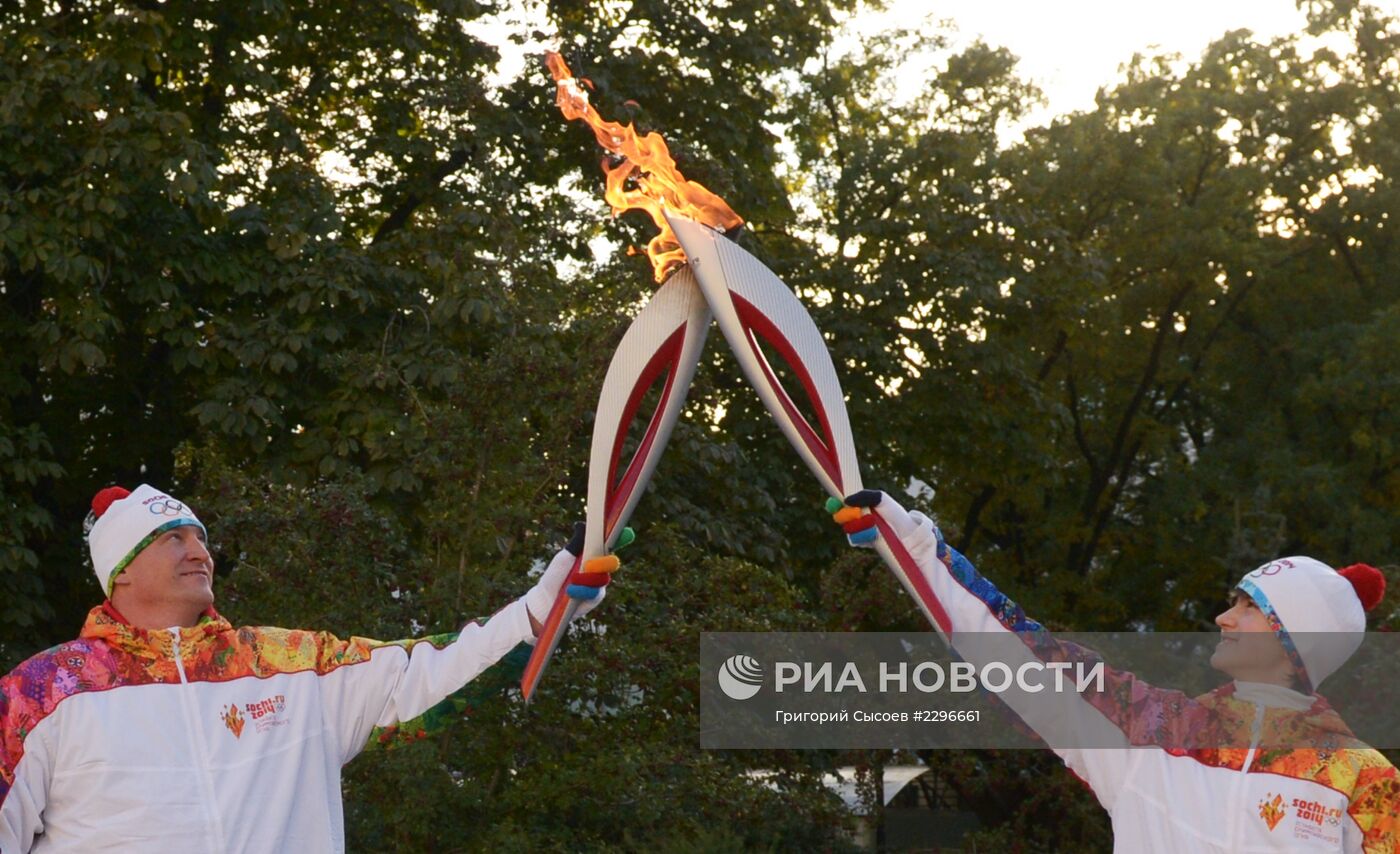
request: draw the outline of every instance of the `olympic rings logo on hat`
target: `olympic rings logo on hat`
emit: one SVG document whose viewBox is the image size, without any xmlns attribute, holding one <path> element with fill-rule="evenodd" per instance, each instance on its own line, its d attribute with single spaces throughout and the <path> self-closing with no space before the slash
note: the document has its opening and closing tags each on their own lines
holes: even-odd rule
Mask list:
<svg viewBox="0 0 1400 854">
<path fill-rule="evenodd" d="M 162 497 L 164 498 L 156 499 L 147 505 L 148 509 L 152 514 L 168 516 L 178 516 L 190 514 L 188 508 L 180 502 L 168 497 Z"/>
<path fill-rule="evenodd" d="M 1276 575 L 1285 569 L 1294 567 L 1293 562 L 1285 559 L 1281 559 L 1272 562 L 1250 573 L 1248 577 L 1259 577 Z"/>
</svg>

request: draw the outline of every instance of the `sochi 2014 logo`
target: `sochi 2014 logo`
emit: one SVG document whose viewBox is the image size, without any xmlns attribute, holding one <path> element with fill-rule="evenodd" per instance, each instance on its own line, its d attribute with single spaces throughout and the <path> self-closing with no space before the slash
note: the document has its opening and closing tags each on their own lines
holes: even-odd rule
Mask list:
<svg viewBox="0 0 1400 854">
<path fill-rule="evenodd" d="M 750 656 L 737 654 L 727 659 L 719 669 L 718 682 L 725 695 L 735 700 L 745 700 L 755 696 L 762 687 L 763 671 L 762 665 Z"/>
</svg>

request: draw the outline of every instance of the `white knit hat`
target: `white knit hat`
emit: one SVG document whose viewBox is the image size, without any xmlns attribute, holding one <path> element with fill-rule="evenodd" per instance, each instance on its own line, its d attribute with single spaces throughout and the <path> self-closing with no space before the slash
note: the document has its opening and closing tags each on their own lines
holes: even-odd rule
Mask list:
<svg viewBox="0 0 1400 854">
<path fill-rule="evenodd" d="M 120 487 L 110 487 L 99 492 L 92 501 L 92 512 L 88 518 L 88 543 L 96 576 L 105 593 L 111 595 L 114 580 L 139 553 L 162 532 L 181 526 L 190 525 L 206 530 L 190 508 L 167 494 L 143 483 L 133 492 Z"/>
<path fill-rule="evenodd" d="M 1339 571 L 1313 558 L 1300 555 L 1271 561 L 1248 573 L 1236 587 L 1248 595 L 1266 616 L 1294 665 L 1305 693 L 1310 693 L 1328 676 L 1337 670 L 1359 647 L 1363 639 L 1366 621 L 1365 612 L 1378 604 L 1384 594 L 1385 580 L 1379 570 L 1364 564 L 1349 566 Z"/>
</svg>

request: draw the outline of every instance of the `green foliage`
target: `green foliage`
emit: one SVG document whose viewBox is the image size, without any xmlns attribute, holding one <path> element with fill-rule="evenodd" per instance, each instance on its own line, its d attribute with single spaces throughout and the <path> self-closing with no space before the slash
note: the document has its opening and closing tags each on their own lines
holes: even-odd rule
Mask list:
<svg viewBox="0 0 1400 854">
<path fill-rule="evenodd" d="M 199 507 L 218 546 L 220 605 L 234 620 L 393 638 L 449 630 L 516 597 L 582 511 L 588 438 L 599 380 L 626 321 L 653 287 L 641 258 L 595 259 L 589 242 L 645 243 L 643 218 L 602 216 L 597 146 L 556 114 L 544 70 L 492 89 L 496 51 L 464 29 L 496 7 L 462 0 L 340 6 L 20 0 L 0 15 L 0 662 L 69 638 L 96 597 L 78 526 L 92 493 L 111 482 L 164 484 Z M 938 515 L 951 541 L 1036 617 L 1076 629 L 1208 627 L 1226 585 L 1257 561 L 1285 551 L 1392 566 L 1400 497 L 1393 346 L 1400 332 L 1400 277 L 1394 236 L 1400 137 L 1397 24 L 1354 0 L 1309 1 L 1310 27 L 1333 47 L 1310 53 L 1300 38 L 1227 33 L 1191 63 L 1139 56 L 1091 109 L 999 143 L 1036 98 L 1005 51 L 979 43 L 954 54 L 931 25 L 844 48 L 835 31 L 855 2 L 611 3 L 557 0 L 544 5 L 601 111 L 666 135 L 682 171 L 722 195 L 750 224 L 740 239 L 812 305 L 841 371 L 868 483 L 896 489 L 916 478 L 934 489 L 910 501 Z M 703 630 L 917 629 L 920 615 L 871 556 L 842 553 L 811 480 L 716 342 L 635 522 L 642 532 L 603 608 L 571 637 L 530 709 L 509 696 L 481 703 L 443 737 L 362 758 L 345 781 L 351 847 L 368 850 L 596 848 L 700 850 L 840 848 L 846 819 L 817 779 L 839 756 L 698 752 L 696 635 Z M 924 756 L 982 822 L 981 843 L 1027 850 L 1106 849 L 1107 827 L 1097 806 L 1047 755 L 967 752 Z M 894 100 L 903 56 L 936 56 L 920 92 Z M 772 787 L 747 781 L 751 768 L 780 772 Z"/>
</svg>

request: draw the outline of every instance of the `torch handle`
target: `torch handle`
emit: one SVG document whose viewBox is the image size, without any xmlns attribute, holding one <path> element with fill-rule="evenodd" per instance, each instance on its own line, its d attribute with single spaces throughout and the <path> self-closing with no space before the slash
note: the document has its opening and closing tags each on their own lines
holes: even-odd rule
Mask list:
<svg viewBox="0 0 1400 854">
<path fill-rule="evenodd" d="M 573 571 L 588 559 L 603 556 L 626 524 L 652 475 L 676 423 L 700 359 L 711 316 L 689 268 L 682 268 L 662 285 L 630 325 L 612 356 L 599 396 L 590 451 L 588 497 L 583 548 Z M 542 627 L 521 682 L 522 693 L 529 701 L 565 630 L 579 607 L 561 588 Z M 624 445 L 630 427 L 641 415 L 643 399 L 657 385 L 661 391 L 628 463 L 621 466 Z"/>
</svg>

